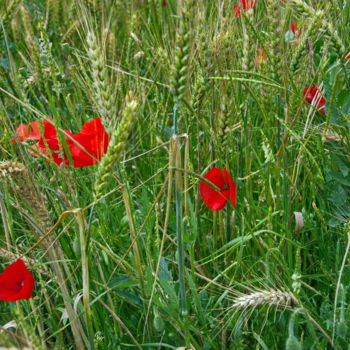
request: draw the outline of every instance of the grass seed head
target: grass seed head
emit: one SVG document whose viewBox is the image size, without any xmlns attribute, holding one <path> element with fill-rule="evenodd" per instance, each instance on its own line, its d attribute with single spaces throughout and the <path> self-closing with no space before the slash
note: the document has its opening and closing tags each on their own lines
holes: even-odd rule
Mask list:
<svg viewBox="0 0 350 350">
<path fill-rule="evenodd" d="M 30 178 L 28 170 L 22 163 L 9 161 L 0 162 L 0 177 L 2 178 L 11 177 L 14 181 L 15 185 L 14 189 L 18 196 L 26 203 L 33 213 L 39 227 L 45 232 L 51 228 L 52 224 L 48 211 L 47 206 L 47 200 L 45 196 L 35 188 Z"/>
<path fill-rule="evenodd" d="M 278 307 L 288 307 L 296 304 L 296 300 L 294 296 L 291 292 L 286 292 L 279 290 L 269 290 L 267 291 L 261 291 L 246 295 L 243 295 L 235 299 L 233 306 L 235 308 L 240 308 L 255 307 L 261 305 L 268 305 Z"/>
<path fill-rule="evenodd" d="M 106 154 L 102 159 L 99 165 L 97 176 L 94 187 L 95 191 L 95 198 L 99 197 L 102 193 L 112 175 L 112 171 L 113 165 L 117 163 L 122 157 L 124 151 L 127 145 L 127 141 L 129 137 L 132 128 L 135 115 L 138 107 L 138 103 L 132 93 L 127 96 L 124 109 L 122 113 L 122 118 L 116 130 L 112 132 L 111 139 L 109 143 L 108 150 Z"/>
<path fill-rule="evenodd" d="M 87 34 L 87 53 L 91 63 L 92 70 L 91 74 L 92 78 L 92 86 L 94 94 L 94 99 L 96 102 L 98 111 L 103 121 L 103 125 L 108 126 L 115 117 L 116 113 L 115 104 L 113 100 L 114 93 L 112 87 L 113 85 L 108 77 L 105 59 L 105 51 L 97 39 L 95 34 L 90 30 Z"/>
</svg>

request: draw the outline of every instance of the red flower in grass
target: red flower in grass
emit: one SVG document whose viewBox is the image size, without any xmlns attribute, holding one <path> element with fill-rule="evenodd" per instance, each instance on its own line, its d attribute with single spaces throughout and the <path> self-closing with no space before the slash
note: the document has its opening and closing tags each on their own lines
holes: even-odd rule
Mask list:
<svg viewBox="0 0 350 350">
<path fill-rule="evenodd" d="M 80 133 L 74 134 L 64 129 L 64 136 L 71 154 L 74 168 L 77 168 L 96 164 L 101 160 L 103 155 L 107 152 L 108 147 L 109 137 L 105 130 L 100 118 L 96 118 L 89 122 L 85 122 Z M 28 152 L 37 157 L 43 156 L 48 159 L 52 158 L 56 164 L 61 165 L 62 163 L 69 164 L 69 158 L 66 153 L 62 154 L 60 145 L 57 133 L 56 127 L 44 119 L 42 135 L 39 131 L 40 125 L 38 120 L 28 125 L 21 124 L 16 131 L 18 138 L 21 142 L 25 141 L 29 139 L 39 141 L 31 147 L 35 150 L 29 149 Z M 10 141 L 16 143 L 15 138 Z"/>
<path fill-rule="evenodd" d="M 298 29 L 298 22 L 294 22 L 293 24 L 292 22 L 291 29 L 292 33 L 293 31 L 293 34 L 297 34 L 296 33 Z"/>
<path fill-rule="evenodd" d="M 40 138 L 39 125 L 38 127 L 39 123 L 38 121 L 33 121 L 35 122 L 29 123 L 28 125 L 22 124 L 20 124 L 16 131 L 19 141 L 22 142 L 28 139 L 37 140 L 41 139 Z M 15 144 L 16 140 L 11 138 L 10 142 Z"/>
<path fill-rule="evenodd" d="M 74 142 L 69 139 L 68 143 L 74 163 L 74 167 L 77 168 L 97 164 L 102 158 L 105 153 L 107 153 L 109 140 L 109 137 L 105 130 L 100 118 L 95 118 L 90 122 L 86 122 L 83 126 L 81 131 L 77 134 L 72 136 Z M 66 159 L 66 164 L 69 164 L 68 159 Z"/>
<path fill-rule="evenodd" d="M 350 59 L 350 52 L 346 55 L 346 59 Z"/>
<path fill-rule="evenodd" d="M 315 85 L 310 87 L 306 86 L 303 91 L 303 98 L 309 103 L 315 106 L 321 114 L 325 115 L 325 107 L 326 101 L 318 85 Z"/>
<path fill-rule="evenodd" d="M 234 15 L 239 18 L 240 17 L 242 16 L 241 9 L 242 8 L 244 12 L 254 9 L 256 5 L 256 1 L 252 0 L 241 0 L 235 4 L 234 7 Z"/>
<path fill-rule="evenodd" d="M 202 181 L 200 183 L 200 193 L 201 197 L 204 202 L 210 209 L 214 211 L 223 209 L 226 204 L 229 198 L 234 207 L 236 203 L 236 186 L 227 170 L 214 167 L 208 172 L 203 177 L 208 180 L 216 186 L 221 191 L 217 191 L 208 184 Z"/>
<path fill-rule="evenodd" d="M 293 24 L 292 22 L 291 29 L 292 33 L 293 31 L 294 37 L 295 39 L 299 39 L 300 38 L 302 33 L 302 29 L 300 28 L 299 27 L 298 22 L 294 22 Z"/>
<path fill-rule="evenodd" d="M 268 57 L 267 56 L 262 46 L 260 46 L 259 45 L 258 50 L 260 54 L 255 58 L 255 65 L 257 65 L 257 66 L 267 60 Z"/>
<path fill-rule="evenodd" d="M 302 29 L 300 28 L 299 27 L 298 22 L 293 22 L 289 30 L 286 31 L 285 36 L 285 41 L 291 43 L 295 43 L 297 44 L 300 38 L 302 33 Z"/>
<path fill-rule="evenodd" d="M 31 273 L 27 268 L 22 260 L 18 259 L 17 261 L 7 267 L 0 276 L 0 300 L 9 301 L 16 301 L 24 299 L 28 299 L 32 297 L 32 291 L 34 287 L 35 283 L 34 277 Z"/>
</svg>

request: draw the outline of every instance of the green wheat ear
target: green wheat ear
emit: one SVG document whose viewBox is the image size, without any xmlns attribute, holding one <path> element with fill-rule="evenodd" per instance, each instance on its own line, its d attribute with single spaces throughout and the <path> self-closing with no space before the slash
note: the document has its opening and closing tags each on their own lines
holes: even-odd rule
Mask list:
<svg viewBox="0 0 350 350">
<path fill-rule="evenodd" d="M 94 186 L 94 195 L 97 199 L 102 193 L 112 175 L 112 169 L 115 164 L 121 159 L 127 144 L 127 141 L 129 137 L 138 106 L 138 103 L 135 98 L 131 92 L 127 95 L 126 100 L 125 106 L 122 113 L 122 118 L 117 128 L 113 131 L 109 145 L 108 151 L 101 161 L 98 169 L 97 176 Z"/>
<path fill-rule="evenodd" d="M 40 51 L 37 43 L 35 40 L 35 35 L 33 25 L 33 17 L 31 12 L 22 4 L 21 10 L 20 8 L 22 21 L 25 33 L 24 35 L 25 41 L 28 47 L 28 49 L 33 60 L 33 72 L 35 73 L 36 77 L 40 82 L 45 80 L 44 75 L 42 64 L 40 57 Z"/>
<path fill-rule="evenodd" d="M 316 11 L 312 18 L 306 33 L 303 36 L 303 38 L 299 44 L 293 56 L 291 64 L 291 70 L 293 74 L 297 73 L 300 69 L 307 55 L 309 49 L 308 46 L 308 42 L 310 41 L 314 42 L 317 38 L 318 33 L 321 26 L 322 18 L 324 15 L 322 11 Z"/>
<path fill-rule="evenodd" d="M 2 161 L 0 164 L 0 179 L 5 178 L 11 178 L 15 179 L 15 191 L 28 205 L 32 210 L 34 214 L 36 220 L 43 232 L 47 232 L 51 229 L 52 225 L 47 206 L 47 200 L 45 196 L 38 191 L 36 187 L 32 184 L 27 167 L 21 163 L 12 161 Z"/>
<path fill-rule="evenodd" d="M 272 31 L 272 35 L 270 41 L 270 50 L 269 48 L 270 55 L 270 59 L 273 67 L 272 76 L 274 79 L 280 81 L 281 79 L 281 71 L 276 67 L 281 67 L 282 59 L 282 48 L 281 37 L 280 29 L 282 21 L 280 2 L 281 1 L 269 0 L 267 1 L 268 17 Z"/>
<path fill-rule="evenodd" d="M 92 86 L 98 111 L 102 118 L 104 125 L 109 125 L 114 119 L 116 114 L 116 110 L 113 97 L 114 97 L 113 84 L 112 85 L 107 70 L 106 65 L 105 48 L 103 44 L 99 43 L 94 33 L 91 31 L 87 33 L 86 43 L 87 41 L 87 53 L 89 58 L 90 58 L 92 70 Z"/>
<path fill-rule="evenodd" d="M 61 0 L 50 0 L 47 2 L 47 6 L 49 14 L 49 21 L 53 29 L 57 32 L 60 24 L 60 17 L 61 7 L 62 5 Z"/>
<path fill-rule="evenodd" d="M 289 5 L 296 10 L 297 13 L 307 18 L 313 18 L 313 22 L 321 22 L 321 29 L 323 30 L 325 38 L 329 40 L 329 45 L 341 60 L 344 60 L 346 52 L 345 47 L 337 31 L 334 27 L 332 23 L 324 19 L 326 14 L 322 11 L 317 11 L 313 8 L 301 0 L 290 0 Z"/>
<path fill-rule="evenodd" d="M 188 83 L 188 79 L 191 49 L 192 30 L 191 25 L 192 21 L 192 17 L 194 6 L 194 0 L 187 0 L 183 3 L 183 7 L 181 13 L 181 20 L 179 29 L 177 33 L 176 45 L 175 54 L 175 58 L 173 66 L 172 83 L 171 85 L 172 87 L 175 102 L 180 101 L 186 100 L 186 91 Z"/>
</svg>

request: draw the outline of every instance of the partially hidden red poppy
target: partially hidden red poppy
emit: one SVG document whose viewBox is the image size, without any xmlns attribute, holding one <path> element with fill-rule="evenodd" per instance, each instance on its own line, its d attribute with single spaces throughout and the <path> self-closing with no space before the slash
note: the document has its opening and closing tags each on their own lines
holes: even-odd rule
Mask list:
<svg viewBox="0 0 350 350">
<path fill-rule="evenodd" d="M 255 59 L 255 65 L 258 65 L 262 63 L 267 60 L 268 57 L 267 56 L 262 46 L 259 46 L 258 48 L 259 54 Z"/>
<path fill-rule="evenodd" d="M 292 22 L 291 29 L 294 34 L 296 34 L 296 33 L 298 29 L 298 22 L 294 22 L 293 24 Z"/>
<path fill-rule="evenodd" d="M 244 12 L 246 12 L 254 9 L 256 5 L 256 1 L 252 0 L 240 0 L 239 2 L 235 3 L 234 8 L 234 15 L 239 18 L 240 17 L 242 16 L 241 10 L 242 8 Z"/>
<path fill-rule="evenodd" d="M 221 191 L 217 191 L 207 183 L 200 181 L 200 193 L 201 197 L 204 202 L 210 209 L 214 211 L 223 209 L 229 199 L 233 207 L 236 203 L 236 186 L 229 173 L 226 169 L 221 169 L 214 167 L 204 175 L 204 178 L 209 181 Z"/>
<path fill-rule="evenodd" d="M 105 130 L 100 118 L 95 118 L 90 122 L 85 122 L 80 133 L 74 134 L 68 130 L 64 130 L 64 136 L 71 154 L 74 168 L 77 168 L 96 164 L 101 160 L 103 155 L 107 152 L 109 140 L 109 137 Z M 48 159 L 52 158 L 55 163 L 59 165 L 63 164 L 69 164 L 69 156 L 60 150 L 64 147 L 60 146 L 56 127 L 45 119 L 42 123 L 43 132 L 40 134 L 39 128 L 39 120 L 27 125 L 21 124 L 16 131 L 19 141 L 34 140 L 39 141 L 31 147 L 34 148 L 27 151 L 37 157 L 43 156 Z M 11 142 L 16 143 L 16 139 L 12 139 Z"/>
<path fill-rule="evenodd" d="M 77 168 L 97 164 L 102 158 L 105 153 L 107 153 L 109 140 L 109 137 L 105 130 L 100 118 L 95 118 L 90 122 L 86 122 L 83 126 L 81 132 L 73 136 L 74 142 L 70 139 L 68 141 L 69 148 L 71 152 L 72 158 L 74 162 L 74 167 Z"/>
<path fill-rule="evenodd" d="M 2 274 L 0 274 L 0 300 L 7 301 L 16 301 L 24 299 L 28 299 L 32 297 L 32 291 L 34 287 L 35 283 L 34 277 L 31 273 L 27 268 L 22 260 L 18 259 L 17 261 L 6 267 Z"/>
<path fill-rule="evenodd" d="M 350 59 L 350 52 L 346 55 L 346 59 Z"/>
<path fill-rule="evenodd" d="M 27 124 L 29 125 L 24 124 L 20 124 L 16 131 L 19 141 L 22 142 L 28 139 L 37 140 L 41 139 L 40 138 L 39 126 L 39 121 L 34 121 L 34 122 Z M 10 142 L 15 144 L 16 140 L 11 138 Z"/>
<path fill-rule="evenodd" d="M 292 22 L 291 29 L 292 33 L 293 31 L 294 37 L 295 39 L 299 39 L 302 33 L 302 29 L 300 28 L 299 27 L 298 22 L 294 22 L 293 24 Z"/>
<path fill-rule="evenodd" d="M 293 22 L 289 30 L 286 31 L 285 36 L 285 41 L 289 43 L 293 43 L 297 44 L 301 36 L 302 32 L 302 30 L 299 26 L 298 22 Z"/>
<path fill-rule="evenodd" d="M 310 87 L 306 86 L 303 91 L 303 98 L 309 103 L 316 107 L 319 112 L 324 115 L 325 115 L 325 108 L 326 100 L 322 94 L 318 85 L 315 85 Z"/>
</svg>

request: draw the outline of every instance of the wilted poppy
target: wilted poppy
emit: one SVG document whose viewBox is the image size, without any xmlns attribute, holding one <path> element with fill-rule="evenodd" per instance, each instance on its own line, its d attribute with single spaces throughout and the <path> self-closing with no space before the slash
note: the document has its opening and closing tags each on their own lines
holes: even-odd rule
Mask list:
<svg viewBox="0 0 350 350">
<path fill-rule="evenodd" d="M 107 151 L 108 147 L 109 137 L 105 130 L 100 118 L 95 118 L 90 122 L 85 122 L 80 133 L 74 134 L 67 130 L 63 130 L 65 139 L 71 154 L 74 168 L 89 166 L 98 163 Z M 16 131 L 18 138 L 21 142 L 25 141 L 29 139 L 38 141 L 28 152 L 37 157 L 44 156 L 50 160 L 50 152 L 52 158 L 56 164 L 61 165 L 62 163 L 69 164 L 69 158 L 66 153 L 62 152 L 60 145 L 56 127 L 44 119 L 42 135 L 39 131 L 39 120 L 27 125 L 21 124 Z M 28 132 L 28 128 L 32 125 L 32 131 Z M 16 143 L 15 138 L 10 141 Z"/>
<path fill-rule="evenodd" d="M 234 7 L 234 15 L 239 18 L 240 17 L 242 16 L 241 9 L 242 8 L 244 12 L 255 9 L 256 3 L 256 2 L 252 0 L 241 0 L 235 4 Z"/>
<path fill-rule="evenodd" d="M 201 197 L 204 202 L 210 209 L 214 211 L 223 209 L 226 204 L 229 198 L 233 207 L 236 203 L 236 186 L 227 170 L 214 167 L 204 175 L 204 178 L 209 181 L 219 189 L 219 191 L 216 190 L 208 184 L 200 180 L 200 193 Z"/>
<path fill-rule="evenodd" d="M 0 300 L 9 301 L 16 301 L 24 299 L 28 299 L 32 297 L 32 291 L 34 287 L 35 283 L 34 277 L 31 273 L 27 268 L 22 260 L 18 259 L 17 261 L 6 267 L 2 274 L 0 274 Z"/>
<path fill-rule="evenodd" d="M 322 94 L 318 85 L 315 85 L 310 87 L 306 86 L 303 91 L 303 98 L 309 103 L 316 107 L 321 114 L 325 115 L 325 108 L 326 100 Z"/>
</svg>

